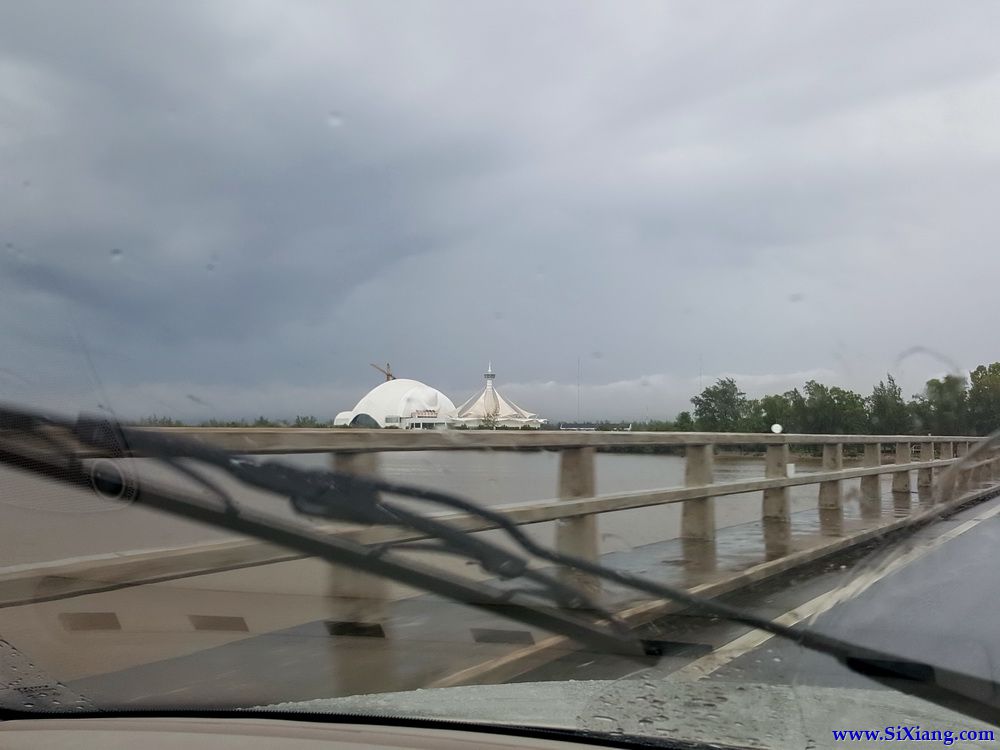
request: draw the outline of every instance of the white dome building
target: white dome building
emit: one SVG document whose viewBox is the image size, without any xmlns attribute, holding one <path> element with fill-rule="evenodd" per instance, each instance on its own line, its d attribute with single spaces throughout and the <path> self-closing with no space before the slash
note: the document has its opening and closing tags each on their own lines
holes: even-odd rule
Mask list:
<svg viewBox="0 0 1000 750">
<path fill-rule="evenodd" d="M 405 429 L 444 429 L 457 412 L 454 403 L 443 393 L 419 381 L 403 378 L 395 378 L 380 384 L 363 397 L 352 410 L 339 413 L 334 420 L 335 426 L 373 427 L 393 427 Z"/>
</svg>

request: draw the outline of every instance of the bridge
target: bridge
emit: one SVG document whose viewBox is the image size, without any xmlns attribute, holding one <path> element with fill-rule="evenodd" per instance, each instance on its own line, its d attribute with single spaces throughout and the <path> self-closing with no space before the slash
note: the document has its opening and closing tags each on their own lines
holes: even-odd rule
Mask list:
<svg viewBox="0 0 1000 750">
<path fill-rule="evenodd" d="M 114 702 L 149 701 L 181 704 L 208 691 L 223 705 L 530 679 L 566 679 L 623 668 L 608 657 L 582 652 L 564 639 L 352 571 L 335 568 L 280 547 L 171 522 L 136 507 L 115 517 L 63 515 L 70 560 L 53 539 L 37 539 L 29 560 L 8 559 L 0 572 L 0 634 L 83 694 Z M 240 454 L 280 456 L 325 454 L 336 469 L 367 475 L 380 473 L 382 454 L 418 451 L 553 451 L 558 453 L 558 498 L 494 505 L 508 520 L 536 531 L 547 527 L 558 550 L 644 575 L 708 597 L 727 597 L 749 607 L 777 598 L 789 604 L 788 624 L 822 612 L 830 602 L 831 570 L 846 571 L 889 537 L 921 533 L 929 546 L 960 539 L 944 518 L 993 512 L 990 499 L 1000 491 L 1000 451 L 980 437 L 601 432 L 442 431 L 166 428 L 170 432 Z M 750 650 L 760 636 L 703 623 L 718 643 L 692 642 L 691 622 L 670 602 L 637 598 L 566 572 L 626 620 L 660 633 L 668 651 L 664 676 L 702 675 L 722 668 L 717 646 L 744 637 Z M 596 451 L 667 448 L 684 455 L 683 485 L 598 494 Z M 600 527 L 610 514 L 630 512 L 652 520 L 661 509 L 680 506 L 680 524 L 660 541 L 630 549 L 607 549 Z M 367 544 L 420 541 L 418 532 L 328 524 L 322 530 Z M 729 451 L 748 448 L 761 455 L 761 476 L 717 482 Z M 1 485 L 24 496 L 52 494 L 51 486 L 4 471 Z M 493 534 L 494 526 L 480 517 L 451 512 L 441 518 L 471 533 Z M 274 508 L 275 499 L 230 485 L 226 485 L 241 502 Z M 719 523 L 718 501 L 736 506 L 740 523 Z M 17 524 L 0 524 L 4 549 L 16 549 Z M 5 507 L 0 512 L 25 523 L 34 510 Z M 813 493 L 811 508 L 793 503 L 792 493 Z M 793 451 L 815 451 L 816 465 L 795 457 Z M 93 550 L 78 545 L 94 539 Z"/>
</svg>

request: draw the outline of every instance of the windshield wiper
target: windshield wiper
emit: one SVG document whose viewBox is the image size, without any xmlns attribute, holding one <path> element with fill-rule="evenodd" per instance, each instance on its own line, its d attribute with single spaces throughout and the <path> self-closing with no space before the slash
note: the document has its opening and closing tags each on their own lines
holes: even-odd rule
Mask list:
<svg viewBox="0 0 1000 750">
<path fill-rule="evenodd" d="M 306 470 L 275 462 L 257 462 L 191 440 L 121 425 L 102 417 L 82 417 L 74 421 L 22 409 L 0 408 L 0 462 L 78 486 L 95 487 L 113 498 L 129 491 L 137 503 L 241 533 L 411 586 L 573 639 L 589 647 L 650 661 L 658 655 L 657 643 L 641 639 L 628 625 L 593 602 L 585 592 L 548 573 L 530 568 L 528 555 L 572 571 L 690 607 L 696 611 L 767 632 L 808 649 L 834 657 L 851 670 L 897 690 L 1000 726 L 998 683 L 894 656 L 806 630 L 788 627 L 735 607 L 540 545 L 500 513 L 447 493 L 335 471 Z M 304 515 L 355 523 L 408 528 L 433 541 L 419 548 L 469 557 L 505 583 L 519 578 L 536 584 L 531 590 L 500 586 L 497 582 L 473 582 L 392 554 L 394 544 L 365 545 L 288 522 L 280 518 L 241 507 L 212 481 L 179 461 L 183 458 L 219 468 L 246 485 L 287 497 L 295 510 Z M 127 476 L 108 461 L 86 470 L 72 445 L 49 434 L 53 429 L 102 455 L 134 456 L 161 460 L 208 488 L 217 498 L 216 502 L 143 480 L 129 489 Z M 525 554 L 515 553 L 439 520 L 383 498 L 383 493 L 407 497 L 466 512 L 502 530 Z M 3 440 L 4 435 L 39 439 L 35 451 Z"/>
</svg>

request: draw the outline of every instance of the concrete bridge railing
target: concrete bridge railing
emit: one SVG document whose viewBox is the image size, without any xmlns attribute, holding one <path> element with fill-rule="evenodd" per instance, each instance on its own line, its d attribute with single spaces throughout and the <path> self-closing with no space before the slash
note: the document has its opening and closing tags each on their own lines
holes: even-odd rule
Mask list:
<svg viewBox="0 0 1000 750">
<path fill-rule="evenodd" d="M 680 539 L 689 563 L 707 572 L 714 570 L 717 544 L 715 498 L 760 492 L 760 516 L 767 561 L 792 561 L 803 548 L 792 535 L 790 488 L 815 484 L 818 513 L 828 548 L 834 548 L 900 525 L 902 516 L 926 510 L 942 497 L 956 498 L 990 489 L 1000 478 L 1000 455 L 992 445 L 979 445 L 985 438 L 962 436 L 894 436 L 700 433 L 355 430 L 351 429 L 167 428 L 161 431 L 195 439 L 238 454 L 270 454 L 327 453 L 334 469 L 371 475 L 379 471 L 379 454 L 386 451 L 549 450 L 560 452 L 558 498 L 495 507 L 516 525 L 556 521 L 555 542 L 560 551 L 595 560 L 600 554 L 600 514 L 624 510 L 681 503 Z M 114 560 L 74 566 L 72 570 L 45 569 L 39 573 L 48 587 L 59 580 L 59 591 L 49 590 L 52 597 L 263 565 L 300 559 L 302 555 L 253 540 L 202 543 L 171 551 L 117 555 Z M 673 447 L 685 453 L 684 486 L 597 495 L 594 451 L 631 446 Z M 733 446 L 761 446 L 764 451 L 764 477 L 716 483 L 713 461 L 719 449 Z M 420 534 L 398 528 L 330 529 L 361 543 L 417 541 Z M 38 596 L 31 570 L 0 582 L 0 607 Z M 788 475 L 794 446 L 822 446 L 822 469 L 814 473 Z M 378 597 L 382 588 L 369 579 L 339 575 L 339 596 Z M 860 478 L 860 521 L 845 523 L 843 483 Z M 474 516 L 454 512 L 441 518 L 470 532 L 490 530 L 493 524 Z M 893 517 L 883 518 L 881 475 L 892 475 Z M 943 475 L 953 483 L 944 494 L 931 490 Z M 958 474 L 943 472 L 974 450 L 973 460 L 963 461 Z M 844 456 L 847 445 L 860 458 L 845 469 Z M 912 506 L 913 472 L 921 505 Z M 811 556 L 819 556 L 813 539 Z"/>
<path fill-rule="evenodd" d="M 963 458 L 985 438 L 964 436 L 918 436 L 814 435 L 737 433 L 450 431 L 172 428 L 168 431 L 199 439 L 221 448 L 245 454 L 330 453 L 332 468 L 366 474 L 378 473 L 378 454 L 385 451 L 551 450 L 560 452 L 558 499 L 504 506 L 500 511 L 517 525 L 557 521 L 556 544 L 560 551 L 595 560 L 599 553 L 599 516 L 603 513 L 676 503 L 682 504 L 681 538 L 698 564 L 712 568 L 716 538 L 715 497 L 761 492 L 761 516 L 768 559 L 780 558 L 792 549 L 789 489 L 796 486 L 816 485 L 818 510 L 823 528 L 834 536 L 843 533 L 844 481 L 860 477 L 860 507 L 862 518 L 876 522 L 882 514 L 881 475 L 892 475 L 891 487 L 896 515 L 911 507 L 914 471 L 921 505 L 935 503 L 932 485 L 942 471 Z M 600 495 L 596 493 L 595 450 L 642 446 L 682 448 L 685 456 L 685 486 Z M 732 482 L 715 482 L 714 458 L 720 447 L 759 446 L 764 448 L 765 477 Z M 963 465 L 948 494 L 952 497 L 1000 478 L 1000 453 L 990 451 Z M 791 449 L 802 446 L 822 446 L 822 471 L 790 476 Z M 380 528 L 352 533 L 357 540 L 368 543 L 419 539 L 413 532 Z M 492 526 L 481 519 L 456 513 L 445 518 L 470 532 L 488 530 Z M 861 465 L 844 468 L 845 446 L 853 446 Z"/>
</svg>

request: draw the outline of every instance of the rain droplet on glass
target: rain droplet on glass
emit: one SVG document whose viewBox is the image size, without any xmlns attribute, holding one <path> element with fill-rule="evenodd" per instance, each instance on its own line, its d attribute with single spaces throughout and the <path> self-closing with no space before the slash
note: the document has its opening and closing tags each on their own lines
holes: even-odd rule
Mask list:
<svg viewBox="0 0 1000 750">
<path fill-rule="evenodd" d="M 110 257 L 113 262 L 118 262 L 122 259 L 123 255 L 123 251 L 118 248 L 113 248 L 110 252 Z"/>
</svg>

